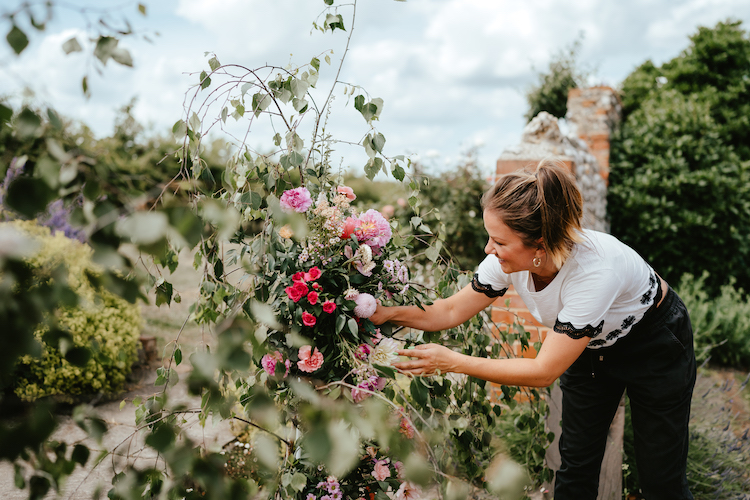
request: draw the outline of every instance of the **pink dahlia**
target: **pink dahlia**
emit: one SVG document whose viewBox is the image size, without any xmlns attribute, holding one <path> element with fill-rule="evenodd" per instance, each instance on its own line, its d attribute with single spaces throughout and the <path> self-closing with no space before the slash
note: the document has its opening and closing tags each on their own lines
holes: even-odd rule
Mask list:
<svg viewBox="0 0 750 500">
<path fill-rule="evenodd" d="M 354 299 L 356 304 L 354 312 L 356 316 L 364 319 L 368 318 L 373 315 L 377 307 L 377 302 L 375 298 L 371 295 L 367 293 L 361 293 Z"/>
<path fill-rule="evenodd" d="M 304 187 L 300 187 L 289 190 L 286 190 L 282 195 L 280 199 L 280 204 L 282 209 L 287 212 L 293 212 L 291 211 L 302 213 L 306 211 L 313 204 L 309 191 Z"/>
<path fill-rule="evenodd" d="M 309 345 L 305 345 L 299 349 L 298 356 L 299 360 L 297 364 L 300 370 L 308 373 L 312 373 L 321 367 L 324 361 L 323 356 L 316 347 L 313 351 L 313 348 Z"/>
<path fill-rule="evenodd" d="M 385 246 L 390 240 L 392 235 L 392 231 L 388 221 L 376 210 L 370 209 L 359 217 L 359 223 L 355 232 L 357 239 L 360 243 L 365 243 L 374 248 L 380 248 Z"/>
<path fill-rule="evenodd" d="M 324 312 L 329 314 L 333 312 L 336 308 L 336 303 L 330 300 L 326 300 L 322 305 L 322 307 Z"/>
<path fill-rule="evenodd" d="M 305 312 L 302 313 L 302 320 L 304 325 L 310 327 L 314 326 L 316 323 L 317 319 L 314 315 L 309 313 L 305 311 Z"/>
</svg>

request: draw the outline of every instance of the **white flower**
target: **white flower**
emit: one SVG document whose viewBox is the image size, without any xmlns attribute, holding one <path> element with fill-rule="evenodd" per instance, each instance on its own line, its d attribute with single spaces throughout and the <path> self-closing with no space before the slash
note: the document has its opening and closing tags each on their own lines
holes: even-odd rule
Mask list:
<svg viewBox="0 0 750 500">
<path fill-rule="evenodd" d="M 374 349 L 370 355 L 370 359 L 371 363 L 383 366 L 391 366 L 392 363 L 398 359 L 397 351 L 402 347 L 401 343 L 391 338 L 386 337 L 382 339 Z"/>
<path fill-rule="evenodd" d="M 359 291 L 355 289 L 351 288 L 349 288 L 345 291 L 344 298 L 347 300 L 355 300 L 359 295 Z"/>
</svg>

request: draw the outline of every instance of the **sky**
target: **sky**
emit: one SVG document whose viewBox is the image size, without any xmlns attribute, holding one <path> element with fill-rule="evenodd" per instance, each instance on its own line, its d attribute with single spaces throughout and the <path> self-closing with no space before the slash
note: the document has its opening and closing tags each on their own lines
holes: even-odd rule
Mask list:
<svg viewBox="0 0 750 500">
<path fill-rule="evenodd" d="M 146 17 L 138 13 L 137 3 L 124 0 L 68 0 L 65 4 L 110 9 L 108 20 L 117 25 L 126 17 L 138 34 L 124 38 L 120 45 L 131 52 L 135 67 L 127 68 L 110 61 L 99 75 L 89 52 L 63 54 L 61 43 L 76 35 L 83 46 L 96 31 L 97 13 L 59 7 L 44 32 L 34 32 L 29 47 L 17 58 L 4 43 L 0 48 L 0 93 L 17 103 L 30 99 L 88 125 L 98 137 L 111 134 L 117 109 L 136 98 L 133 115 L 153 133 L 166 134 L 175 122 L 208 98 L 210 90 L 195 93 L 199 72 L 208 69 L 208 59 L 215 55 L 222 64 L 235 64 L 250 68 L 307 64 L 313 57 L 331 56 L 331 66 L 322 61 L 314 95 L 317 103 L 323 103 L 331 87 L 349 35 L 350 43 L 339 78 L 384 101 L 383 111 L 374 128 L 386 137 L 385 155 L 408 155 L 436 171 L 451 168 L 469 148 L 478 148 L 479 165 L 489 173 L 502 152 L 520 141 L 527 104 L 524 95 L 553 56 L 580 39 L 579 67 L 590 73 L 589 84 L 618 86 L 633 69 L 649 59 L 659 65 L 682 52 L 699 26 L 710 26 L 729 18 L 743 20 L 746 31 L 750 25 L 750 3 L 746 0 L 631 0 L 625 3 L 608 0 L 407 0 L 357 0 L 353 29 L 351 3 L 339 7 L 347 32 L 323 33 L 312 29 L 312 23 L 326 18 L 324 0 L 140 0 L 146 7 Z M 333 90 L 334 102 L 326 130 L 343 142 L 334 146 L 334 163 L 358 168 L 368 160 L 363 148 L 344 143 L 360 143 L 370 127 L 353 108 L 352 96 L 345 96 L 343 84 Z M 230 117 L 224 127 L 228 140 L 244 141 L 256 151 L 268 151 L 274 131 L 266 120 L 237 123 Z M 216 103 L 202 108 L 207 124 L 219 117 L 220 107 Z M 87 73 L 92 97 L 82 96 L 81 78 Z M 21 0 L 2 0 L 0 14 L 19 4 Z M 314 118 L 306 114 L 299 131 L 310 132 Z M 0 20 L 0 31 L 8 31 L 10 23 Z M 19 27 L 28 26 L 20 16 Z M 211 132 L 221 136 L 218 125 Z M 307 145 L 310 139 L 300 132 Z"/>
</svg>

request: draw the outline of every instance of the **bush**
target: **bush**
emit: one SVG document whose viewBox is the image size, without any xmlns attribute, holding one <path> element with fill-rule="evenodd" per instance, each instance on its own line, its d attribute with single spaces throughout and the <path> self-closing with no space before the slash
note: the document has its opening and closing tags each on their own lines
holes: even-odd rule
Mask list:
<svg viewBox="0 0 750 500">
<path fill-rule="evenodd" d="M 115 392 L 122 389 L 132 365 L 136 361 L 141 318 L 138 306 L 133 305 L 103 289 L 96 289 L 86 276 L 98 277 L 102 271 L 91 261 L 92 250 L 88 246 L 67 238 L 61 232 L 51 236 L 49 229 L 30 221 L 17 221 L 9 223 L 21 229 L 40 243 L 39 251 L 28 260 L 41 280 L 61 264 L 68 268 L 68 282 L 72 290 L 78 294 L 81 302 L 77 307 L 60 308 L 58 324 L 71 333 L 75 347 L 88 347 L 92 352 L 92 356 L 84 366 L 76 366 L 67 361 L 58 348 L 47 346 L 43 340 L 44 330 L 35 331 L 36 338 L 42 345 L 42 357 L 23 356 L 17 365 L 14 391 L 20 399 L 31 400 L 46 396 L 57 395 L 68 396 Z"/>
<path fill-rule="evenodd" d="M 705 282 L 708 278 L 708 273 L 704 272 L 700 278 L 696 278 L 689 274 L 684 275 L 677 288 L 678 293 L 688 308 L 693 327 L 696 356 L 699 363 L 710 359 L 713 363 L 723 366 L 737 368 L 750 368 L 750 305 L 743 291 L 735 289 L 732 283 L 722 286 L 719 295 L 711 299 L 706 291 Z"/>
<path fill-rule="evenodd" d="M 691 45 L 678 57 L 658 68 L 648 61 L 633 72 L 623 83 L 624 123 L 612 138 L 610 184 L 608 204 L 612 233 L 643 255 L 667 281 L 677 283 L 683 274 L 705 269 L 711 273 L 704 283 L 709 296 L 717 295 L 729 276 L 734 276 L 737 287 L 750 288 L 750 150 L 745 143 L 750 131 L 750 88 L 747 81 L 750 76 L 750 41 L 738 23 L 719 23 L 714 29 L 702 28 L 691 39 Z"/>
</svg>

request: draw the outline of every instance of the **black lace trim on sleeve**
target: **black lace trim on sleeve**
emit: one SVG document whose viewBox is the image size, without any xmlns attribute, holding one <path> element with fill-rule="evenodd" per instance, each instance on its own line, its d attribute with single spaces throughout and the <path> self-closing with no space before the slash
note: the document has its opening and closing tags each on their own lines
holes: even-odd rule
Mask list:
<svg viewBox="0 0 750 500">
<path fill-rule="evenodd" d="M 561 323 L 558 319 L 554 326 L 554 332 L 565 334 L 574 339 L 579 339 L 585 336 L 588 337 L 593 338 L 602 333 L 603 329 L 604 321 L 603 319 L 596 327 L 589 325 L 579 329 L 574 327 L 570 322 Z"/>
<path fill-rule="evenodd" d="M 503 296 L 507 292 L 508 288 L 507 287 L 497 291 L 493 289 L 490 285 L 486 285 L 481 283 L 478 278 L 478 274 L 475 273 L 471 285 L 473 290 L 479 293 L 482 293 L 491 298 L 495 298 Z"/>
</svg>

